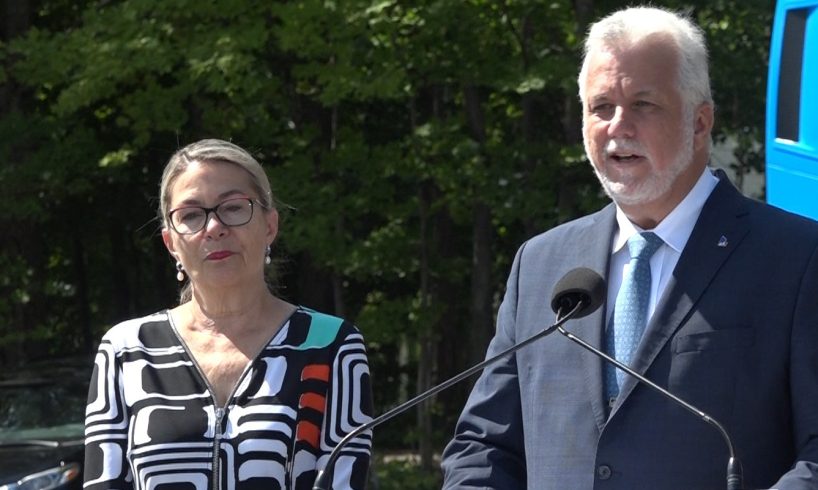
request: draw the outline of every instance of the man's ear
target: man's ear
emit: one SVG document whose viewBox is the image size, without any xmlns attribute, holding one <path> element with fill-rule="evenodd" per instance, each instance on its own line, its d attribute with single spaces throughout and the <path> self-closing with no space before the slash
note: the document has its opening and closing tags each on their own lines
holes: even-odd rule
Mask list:
<svg viewBox="0 0 818 490">
<path fill-rule="evenodd" d="M 711 136 L 714 123 L 714 107 L 712 103 L 705 102 L 699 105 L 695 110 L 693 121 L 694 127 L 694 149 L 699 150 L 704 148 L 710 144 Z"/>
</svg>

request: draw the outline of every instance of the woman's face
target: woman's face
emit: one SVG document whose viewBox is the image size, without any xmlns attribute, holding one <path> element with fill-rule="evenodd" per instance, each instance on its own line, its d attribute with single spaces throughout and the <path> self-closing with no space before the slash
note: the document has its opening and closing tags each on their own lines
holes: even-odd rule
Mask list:
<svg viewBox="0 0 818 490">
<path fill-rule="evenodd" d="M 218 212 L 227 217 L 241 206 L 250 206 L 244 199 L 252 200 L 252 216 L 246 224 L 235 226 L 227 226 L 212 212 L 207 213 L 206 223 L 201 230 L 188 234 L 180 234 L 169 224 L 162 232 L 163 241 L 173 257 L 181 262 L 195 289 L 213 289 L 252 285 L 256 281 L 263 281 L 266 247 L 272 243 L 277 233 L 278 217 L 276 210 L 266 211 L 255 201 L 259 198 L 253 190 L 250 175 L 239 166 L 221 162 L 192 162 L 187 169 L 176 178 L 169 190 L 170 199 L 169 208 L 179 229 L 183 231 L 183 221 L 194 222 L 198 212 L 191 207 L 214 208 L 228 201 Z"/>
</svg>

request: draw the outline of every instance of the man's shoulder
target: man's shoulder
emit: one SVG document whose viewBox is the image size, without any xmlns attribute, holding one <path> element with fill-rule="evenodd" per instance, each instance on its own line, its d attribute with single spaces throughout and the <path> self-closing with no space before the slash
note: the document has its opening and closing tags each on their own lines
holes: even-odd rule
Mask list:
<svg viewBox="0 0 818 490">
<path fill-rule="evenodd" d="M 782 229 L 791 229 L 800 234 L 807 234 L 813 236 L 818 236 L 818 221 L 793 213 L 770 204 L 759 201 L 752 200 L 751 206 L 753 206 L 758 216 L 759 223 L 768 226 L 777 227 Z"/>
<path fill-rule="evenodd" d="M 543 232 L 527 240 L 523 246 L 528 247 L 540 247 L 554 244 L 562 246 L 568 243 L 573 243 L 579 241 L 585 241 L 589 238 L 609 240 L 610 236 L 608 230 L 612 231 L 615 221 L 615 208 L 614 204 L 610 204 L 596 212 L 565 222 Z"/>
<path fill-rule="evenodd" d="M 818 236 L 818 221 L 790 212 L 760 200 L 746 196 L 733 186 L 722 184 L 713 193 L 715 199 L 708 200 L 709 205 L 718 207 L 725 206 L 730 210 L 735 210 L 738 216 L 746 215 L 750 217 L 753 228 L 760 228 L 772 233 L 790 232 L 797 234 L 794 236 Z M 718 211 L 711 209 L 711 213 L 715 212 L 714 216 L 718 216 Z"/>
<path fill-rule="evenodd" d="M 818 221 L 796 214 L 759 200 L 741 195 L 744 205 L 739 207 L 739 217 L 746 212 L 752 233 L 773 239 L 781 238 L 781 246 L 791 245 L 799 248 L 803 247 L 812 248 L 818 245 Z"/>
</svg>

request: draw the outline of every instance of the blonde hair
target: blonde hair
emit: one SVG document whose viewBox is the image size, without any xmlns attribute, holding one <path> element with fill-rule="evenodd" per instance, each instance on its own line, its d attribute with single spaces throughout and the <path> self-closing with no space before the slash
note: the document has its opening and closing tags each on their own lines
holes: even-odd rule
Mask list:
<svg viewBox="0 0 818 490">
<path fill-rule="evenodd" d="M 170 158 L 164 169 L 160 184 L 160 198 L 159 217 L 163 227 L 167 227 L 166 221 L 168 216 L 171 197 L 169 191 L 178 176 L 184 172 L 194 162 L 219 162 L 231 164 L 239 167 L 248 172 L 251 178 L 251 185 L 258 195 L 258 201 L 266 211 L 275 208 L 269 179 L 258 161 L 242 148 L 230 142 L 217 139 L 204 139 L 188 145 L 176 151 Z"/>
</svg>

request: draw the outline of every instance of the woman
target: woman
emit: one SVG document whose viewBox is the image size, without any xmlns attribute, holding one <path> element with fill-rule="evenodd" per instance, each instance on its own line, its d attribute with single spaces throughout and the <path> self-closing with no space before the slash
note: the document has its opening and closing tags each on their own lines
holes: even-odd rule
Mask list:
<svg viewBox="0 0 818 490">
<path fill-rule="evenodd" d="M 167 163 L 160 186 L 160 215 L 163 241 L 176 263 L 178 280 L 186 281 L 178 307 L 116 325 L 101 339 L 86 415 L 86 490 L 112 488 L 311 489 L 317 470 L 323 467 L 330 451 L 345 434 L 370 419 L 372 410 L 367 360 L 362 337 L 355 327 L 342 320 L 287 303 L 271 294 L 266 284 L 264 266 L 270 263 L 270 250 L 278 231 L 278 218 L 266 173 L 247 152 L 230 142 L 203 139 L 176 152 Z M 372 434 L 364 434 L 346 447 L 335 469 L 333 488 L 365 488 Z"/>
</svg>

